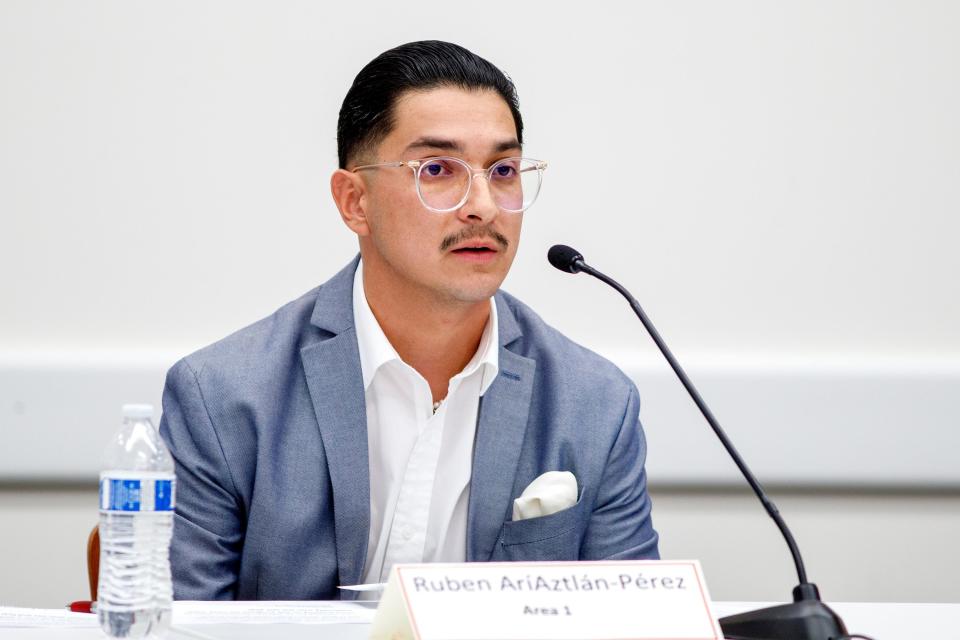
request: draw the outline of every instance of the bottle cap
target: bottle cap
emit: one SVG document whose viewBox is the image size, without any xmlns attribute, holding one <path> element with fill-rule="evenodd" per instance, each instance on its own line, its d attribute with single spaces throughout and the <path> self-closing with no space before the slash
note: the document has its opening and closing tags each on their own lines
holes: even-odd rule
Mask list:
<svg viewBox="0 0 960 640">
<path fill-rule="evenodd" d="M 154 407 L 150 404 L 124 404 L 122 407 L 122 414 L 124 418 L 138 419 L 149 418 L 153 418 Z"/>
</svg>

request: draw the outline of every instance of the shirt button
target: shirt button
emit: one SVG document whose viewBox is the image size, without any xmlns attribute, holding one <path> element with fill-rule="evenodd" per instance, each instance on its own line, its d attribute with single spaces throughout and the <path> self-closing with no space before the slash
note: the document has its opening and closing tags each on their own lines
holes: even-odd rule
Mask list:
<svg viewBox="0 0 960 640">
<path fill-rule="evenodd" d="M 413 530 L 409 528 L 404 528 L 401 532 L 401 536 L 405 541 L 409 541 L 413 536 Z"/>
</svg>

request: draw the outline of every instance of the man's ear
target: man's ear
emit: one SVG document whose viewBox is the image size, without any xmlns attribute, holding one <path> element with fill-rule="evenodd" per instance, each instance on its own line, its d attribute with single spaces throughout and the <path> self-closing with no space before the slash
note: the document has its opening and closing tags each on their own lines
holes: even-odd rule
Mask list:
<svg viewBox="0 0 960 640">
<path fill-rule="evenodd" d="M 331 192 L 342 219 L 346 226 L 359 236 L 363 237 L 369 235 L 369 228 L 366 215 L 367 199 L 366 185 L 357 173 L 347 171 L 343 169 L 339 169 L 331 175 Z"/>
</svg>

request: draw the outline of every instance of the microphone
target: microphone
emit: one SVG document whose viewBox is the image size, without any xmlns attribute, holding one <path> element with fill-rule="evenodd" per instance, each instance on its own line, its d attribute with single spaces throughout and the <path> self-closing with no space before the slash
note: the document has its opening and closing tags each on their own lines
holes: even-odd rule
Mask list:
<svg viewBox="0 0 960 640">
<path fill-rule="evenodd" d="M 585 264 L 583 257 L 579 252 L 572 248 L 565 245 L 558 244 L 551 247 L 548 252 L 547 257 L 551 265 L 560 270 L 570 273 L 577 273 L 581 271 L 581 265 Z"/>
<path fill-rule="evenodd" d="M 821 601 L 816 585 L 808 581 L 800 552 L 791 533 L 776 507 L 746 464 L 636 299 L 619 283 L 588 265 L 579 251 L 564 245 L 555 245 L 548 250 L 548 260 L 555 268 L 568 273 L 584 272 L 606 283 L 619 292 L 626 299 L 708 423 L 711 427 L 784 537 L 792 555 L 799 579 L 799 585 L 793 589 L 793 603 L 765 608 L 725 617 L 718 620 L 727 640 L 838 640 L 847 636 L 847 631 L 840 617 Z"/>
</svg>

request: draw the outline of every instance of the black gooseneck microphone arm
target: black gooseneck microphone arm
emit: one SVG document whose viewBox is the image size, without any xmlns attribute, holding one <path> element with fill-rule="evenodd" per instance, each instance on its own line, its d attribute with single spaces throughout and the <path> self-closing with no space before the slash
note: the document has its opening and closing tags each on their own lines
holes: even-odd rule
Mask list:
<svg viewBox="0 0 960 640">
<path fill-rule="evenodd" d="M 846 637 L 846 630 L 840 618 L 820 601 L 818 589 L 815 584 L 808 582 L 806 572 L 799 549 L 793 536 L 772 500 L 767 495 L 734 446 L 717 420 L 636 299 L 618 282 L 588 265 L 580 253 L 564 245 L 555 245 L 548 251 L 548 260 L 557 269 L 570 273 L 584 272 L 611 286 L 626 299 L 708 423 L 711 427 L 784 537 L 791 552 L 800 583 L 793 591 L 794 603 L 777 606 L 727 617 L 719 620 L 727 638 L 734 640 L 835 640 Z"/>
<path fill-rule="evenodd" d="M 806 570 L 800 553 L 793 536 L 780 514 L 776 506 L 766 493 L 720 425 L 696 388 L 670 350 L 638 302 L 621 284 L 586 264 L 581 256 L 573 259 L 572 263 L 578 270 L 588 274 L 606 283 L 620 293 L 628 302 L 704 417 L 719 439 L 785 538 L 793 558 L 800 584 L 807 583 Z"/>
</svg>

